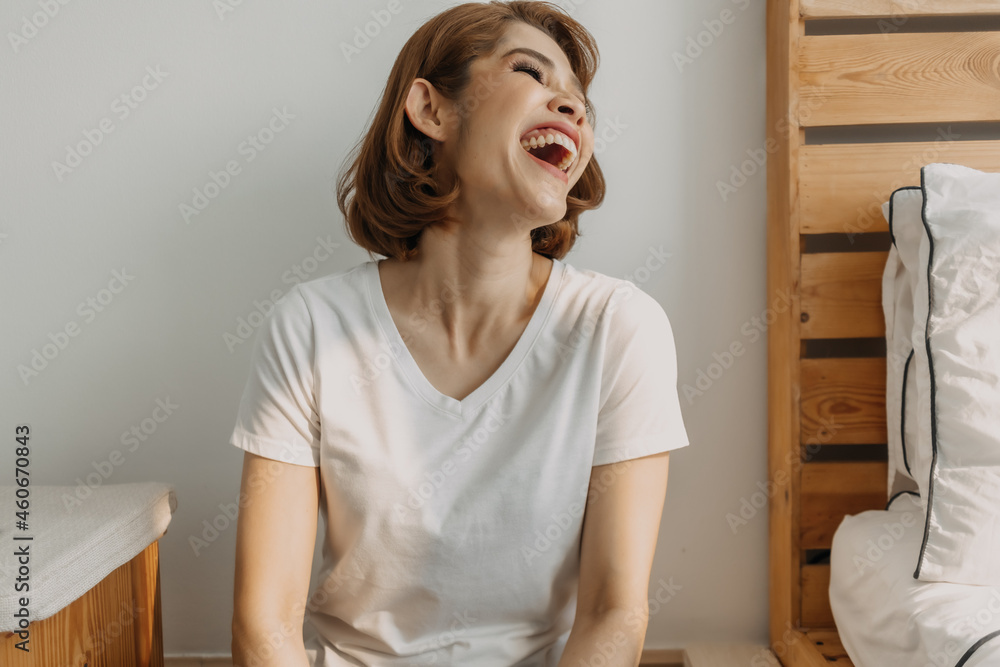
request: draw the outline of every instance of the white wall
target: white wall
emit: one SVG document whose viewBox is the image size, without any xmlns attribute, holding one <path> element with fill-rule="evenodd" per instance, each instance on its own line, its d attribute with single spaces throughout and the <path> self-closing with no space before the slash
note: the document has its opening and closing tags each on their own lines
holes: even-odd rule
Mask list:
<svg viewBox="0 0 1000 667">
<path fill-rule="evenodd" d="M 74 486 L 121 445 L 121 434 L 151 415 L 159 398 L 180 406 L 103 483 L 159 480 L 175 485 L 180 505 L 160 545 L 164 634 L 167 654 L 229 652 L 235 532 L 231 527 L 196 556 L 188 540 L 238 495 L 242 452 L 227 443 L 248 367 L 252 339 L 230 349 L 225 339 L 260 301 L 285 292 L 298 278 L 291 272 L 326 242 L 340 244 L 308 277 L 344 270 L 368 258 L 345 237 L 332 186 L 344 157 L 365 126 L 400 47 L 422 22 L 453 2 L 401 0 L 401 10 L 349 64 L 340 49 L 388 1 L 279 3 L 177 0 L 168 3 L 68 2 L 47 18 L 39 1 L 13 0 L 0 6 L 0 23 L 7 38 L 0 48 L 0 152 L 0 274 L 3 339 L 0 381 L 0 437 L 11 440 L 15 423 L 33 425 L 33 483 Z M 665 600 L 662 582 L 674 585 L 668 604 L 653 603 L 646 645 L 671 649 L 701 639 L 767 641 L 767 508 L 734 532 L 726 520 L 766 477 L 766 337 L 747 335 L 765 304 L 765 174 L 762 166 L 724 200 L 717 185 L 765 142 L 765 45 L 763 0 L 562 0 L 597 37 L 604 60 L 591 94 L 607 144 L 599 156 L 610 185 L 605 206 L 582 217 L 583 236 L 565 262 L 621 277 L 628 275 L 663 304 L 674 326 L 681 384 L 690 384 L 736 341 L 744 350 L 702 395 L 681 400 L 692 445 L 675 453 L 650 591 Z M 202 212 L 186 221 L 178 208 L 232 159 L 242 169 Z M 74 322 L 80 329 L 38 375 L 22 379 L 18 366 L 30 367 L 33 353 Z M 239 145 L 268 125 L 276 108 L 294 117 L 252 161 Z M 116 270 L 133 277 L 99 313 L 78 306 L 108 287 Z M 89 135 L 102 140 L 70 172 L 58 174 L 52 165 Z M 650 257 L 650 246 L 672 254 L 658 271 L 635 273 Z M 2 447 L 0 484 L 12 484 L 13 452 Z M 115 101 L 135 91 L 134 110 Z M 674 59 L 689 48 L 689 62 Z"/>
</svg>

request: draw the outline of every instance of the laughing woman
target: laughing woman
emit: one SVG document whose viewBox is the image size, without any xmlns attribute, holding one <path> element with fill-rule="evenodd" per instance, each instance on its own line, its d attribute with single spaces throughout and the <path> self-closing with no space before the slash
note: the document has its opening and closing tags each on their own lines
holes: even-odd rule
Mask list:
<svg viewBox="0 0 1000 667">
<path fill-rule="evenodd" d="M 663 307 L 633 284 L 563 262 L 575 242 L 579 214 L 602 204 L 605 182 L 596 161 L 588 95 L 599 57 L 592 35 L 558 7 L 546 2 L 465 3 L 434 16 L 408 40 L 392 68 L 379 108 L 338 182 L 338 199 L 351 238 L 374 258 L 353 268 L 297 285 L 281 298 L 259 332 L 231 443 L 245 450 L 236 557 L 233 650 L 235 665 L 443 665 L 563 667 L 582 665 L 637 666 L 648 621 L 648 586 L 667 485 L 669 451 L 688 445 L 676 388 L 676 358 L 672 331 Z M 322 570 L 310 597 L 310 574 L 319 514 L 323 517 Z"/>
</svg>

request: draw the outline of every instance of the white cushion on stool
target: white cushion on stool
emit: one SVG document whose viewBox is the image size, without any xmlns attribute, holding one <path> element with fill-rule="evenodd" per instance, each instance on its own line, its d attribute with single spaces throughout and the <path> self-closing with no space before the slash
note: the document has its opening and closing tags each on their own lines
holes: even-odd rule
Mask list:
<svg viewBox="0 0 1000 667">
<path fill-rule="evenodd" d="M 96 585 L 117 568 L 131 560 L 164 534 L 178 503 L 172 485 L 157 482 L 104 485 L 90 490 L 90 496 L 80 502 L 76 496 L 77 486 L 31 486 L 27 531 L 14 528 L 14 521 L 6 520 L 0 525 L 0 580 L 13 583 L 18 571 L 18 562 L 14 552 L 20 545 L 30 545 L 29 592 L 16 592 L 12 583 L 0 589 L 0 631 L 11 632 L 19 629 L 13 614 L 20 606 L 18 598 L 27 597 L 32 622 L 53 616 Z M 15 486 L 0 486 L 0 507 L 12 520 L 15 510 Z M 32 540 L 13 540 L 14 536 L 33 536 Z"/>
</svg>

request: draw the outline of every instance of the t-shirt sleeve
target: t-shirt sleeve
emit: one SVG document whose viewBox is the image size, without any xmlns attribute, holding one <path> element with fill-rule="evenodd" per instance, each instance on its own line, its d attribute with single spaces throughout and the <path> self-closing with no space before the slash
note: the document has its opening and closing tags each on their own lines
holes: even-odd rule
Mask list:
<svg viewBox="0 0 1000 667">
<path fill-rule="evenodd" d="M 298 284 L 276 301 L 272 310 L 258 330 L 252 351 L 250 372 L 243 392 L 230 442 L 234 446 L 264 457 L 304 466 L 319 467 L 320 435 L 320 421 L 314 393 L 313 359 L 314 351 L 314 331 L 311 317 Z"/>
<path fill-rule="evenodd" d="M 607 304 L 604 315 L 609 319 L 604 356 L 596 441 L 593 465 L 598 466 L 650 455 L 687 446 L 689 442 L 683 422 L 677 385 L 677 359 L 672 329 L 665 311 L 653 297 L 629 283 L 628 289 L 617 290 Z"/>
</svg>

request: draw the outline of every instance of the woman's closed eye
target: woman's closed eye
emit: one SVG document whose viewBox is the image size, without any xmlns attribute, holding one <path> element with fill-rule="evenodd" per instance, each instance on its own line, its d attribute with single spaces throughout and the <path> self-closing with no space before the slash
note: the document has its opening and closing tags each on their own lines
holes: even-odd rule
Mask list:
<svg viewBox="0 0 1000 667">
<path fill-rule="evenodd" d="M 540 83 L 544 84 L 542 71 L 532 63 L 525 61 L 517 61 L 512 66 L 512 71 L 527 72 Z M 585 100 L 580 100 L 589 114 L 591 110 L 591 106 L 589 101 Z"/>
<path fill-rule="evenodd" d="M 512 67 L 513 71 L 520 71 L 527 72 L 535 78 L 539 83 L 543 82 L 541 71 L 535 66 L 528 62 L 521 61 L 514 63 Z"/>
</svg>

